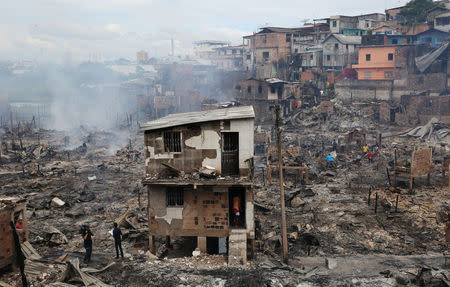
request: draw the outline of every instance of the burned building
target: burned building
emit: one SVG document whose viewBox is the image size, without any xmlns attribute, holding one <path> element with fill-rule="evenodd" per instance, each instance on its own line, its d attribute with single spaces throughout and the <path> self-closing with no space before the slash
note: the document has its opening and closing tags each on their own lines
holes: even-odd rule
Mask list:
<svg viewBox="0 0 450 287">
<path fill-rule="evenodd" d="M 0 198 L 0 270 L 14 265 L 16 261 L 15 244 L 10 225 L 10 222 L 14 224 L 20 243 L 28 241 L 29 232 L 28 229 L 28 223 L 26 215 L 26 204 L 25 200 L 14 198 Z"/>
<path fill-rule="evenodd" d="M 145 134 L 146 164 L 146 178 L 142 181 L 148 191 L 148 211 L 151 252 L 155 253 L 155 236 L 170 236 L 197 237 L 197 249 L 202 252 L 222 253 L 224 245 L 228 247 L 228 263 L 247 262 L 247 242 L 252 243 L 255 237 L 254 230 L 253 192 L 254 114 L 253 108 L 247 106 L 224 109 L 170 115 L 142 125 L 141 129 Z"/>
<path fill-rule="evenodd" d="M 274 78 L 272 79 L 260 80 L 252 78 L 239 82 L 236 92 L 237 92 L 236 101 L 242 105 L 252 105 L 255 110 L 256 120 L 258 123 L 273 122 L 273 109 L 275 105 L 275 100 L 278 99 L 282 108 L 282 115 L 284 116 L 290 113 L 298 106 L 301 95 L 301 83 L 297 82 L 289 82 Z"/>
</svg>

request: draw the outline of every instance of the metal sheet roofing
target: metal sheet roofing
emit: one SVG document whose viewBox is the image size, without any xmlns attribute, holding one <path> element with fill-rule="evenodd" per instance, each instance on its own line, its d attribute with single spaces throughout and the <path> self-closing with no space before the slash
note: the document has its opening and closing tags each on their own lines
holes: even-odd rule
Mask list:
<svg viewBox="0 0 450 287">
<path fill-rule="evenodd" d="M 415 60 L 416 65 L 419 70 L 419 71 L 423 73 L 443 52 L 447 50 L 449 43 L 445 43 L 437 49 L 431 52 L 419 57 L 416 57 Z"/>
<path fill-rule="evenodd" d="M 340 43 L 345 44 L 352 44 L 357 45 L 361 44 L 361 36 L 351 36 L 339 34 L 331 34 L 331 35 L 327 37 L 324 41 L 325 42 L 331 37 L 335 37 Z"/>
<path fill-rule="evenodd" d="M 255 116 L 254 111 L 252 106 L 242 106 L 240 107 L 235 107 L 224 109 L 220 109 L 196 112 L 173 114 L 167 116 L 156 120 L 145 123 L 140 126 L 140 131 L 147 131 L 178 126 L 187 124 L 198 123 L 221 120 L 239 119 L 254 118 Z"/>
</svg>

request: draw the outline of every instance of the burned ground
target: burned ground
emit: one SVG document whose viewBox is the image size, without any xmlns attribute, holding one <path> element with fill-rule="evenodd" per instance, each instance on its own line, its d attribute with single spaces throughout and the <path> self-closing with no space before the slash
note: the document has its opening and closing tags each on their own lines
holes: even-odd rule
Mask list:
<svg viewBox="0 0 450 287">
<path fill-rule="evenodd" d="M 307 186 L 293 171 L 286 171 L 285 181 L 290 263 L 286 265 L 280 262 L 281 244 L 279 194 L 276 169 L 272 176 L 273 184 L 268 186 L 265 165 L 265 154 L 255 157 L 255 176 L 256 259 L 241 267 L 228 267 L 226 257 L 217 255 L 186 256 L 194 247 L 188 240 L 176 239 L 169 250 L 164 250 L 164 238 L 159 238 L 157 247 L 161 249 L 160 259 L 148 255 L 148 229 L 146 213 L 146 194 L 140 184 L 145 171 L 143 159 L 134 160 L 126 156 L 130 143 L 128 139 L 112 153 L 108 143 L 115 142 L 115 133 L 81 131 L 81 140 L 72 146 L 66 144 L 63 132 L 27 129 L 20 132 L 21 148 L 18 135 L 7 130 L 1 140 L 7 144 L 8 150 L 3 149 L 0 170 L 1 196 L 20 196 L 28 199 L 27 212 L 30 229 L 30 242 L 47 263 L 36 272 L 29 271 L 38 264 L 27 259 L 29 280 L 36 286 L 50 286 L 64 277 L 66 264 L 53 261 L 66 253 L 73 259 L 82 257 L 84 252 L 80 229 L 83 224 L 89 224 L 95 235 L 94 240 L 93 262 L 88 267 L 100 269 L 111 263 L 116 263 L 103 271 L 91 274 L 106 284 L 117 286 L 397 286 L 405 285 L 442 286 L 448 282 L 448 273 L 443 254 L 448 248 L 445 238 L 445 227 L 449 220 L 449 189 L 441 186 L 441 164 L 446 153 L 447 142 L 445 138 L 439 142 L 418 138 L 404 136 L 404 129 L 379 125 L 371 116 L 335 101 L 333 113 L 321 123 L 312 108 L 293 116 L 284 124 L 283 143 L 285 147 L 300 147 L 299 154 L 283 160 L 307 165 L 310 170 L 310 182 Z M 431 176 L 431 185 L 427 184 L 426 176 L 415 178 L 413 191 L 408 190 L 408 176 L 400 176 L 398 187 L 392 187 L 392 172 L 395 147 L 401 164 L 408 166 L 413 149 L 432 147 L 435 170 Z M 372 164 L 363 156 L 360 167 L 354 162 L 361 149 L 353 141 L 350 152 L 345 153 L 345 132 L 359 128 L 370 145 L 375 143 L 379 133 L 383 134 L 379 153 Z M 123 226 L 125 259 L 114 260 L 113 240 L 108 233 L 118 218 Z M 13 272 L 3 272 L 0 281 L 20 287 L 20 276 Z M 339 141 L 337 158 L 332 166 L 323 161 L 324 156 L 331 152 L 333 140 Z M 144 150 L 143 135 L 139 135 L 131 141 L 131 150 Z M 63 201 L 63 207 L 51 203 L 55 196 Z M 12 150 L 11 141 L 16 142 L 16 148 Z M 375 199 L 378 195 L 376 214 Z"/>
</svg>

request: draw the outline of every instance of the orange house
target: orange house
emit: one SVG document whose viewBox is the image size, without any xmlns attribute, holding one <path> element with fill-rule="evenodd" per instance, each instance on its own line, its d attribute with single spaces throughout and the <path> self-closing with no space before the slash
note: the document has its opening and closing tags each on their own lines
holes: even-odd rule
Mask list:
<svg viewBox="0 0 450 287">
<path fill-rule="evenodd" d="M 365 47 L 360 47 L 358 50 L 358 64 L 352 66 L 357 72 L 358 76 L 358 80 L 393 80 L 394 76 L 395 61 L 396 53 L 396 46 L 367 46 Z"/>
</svg>

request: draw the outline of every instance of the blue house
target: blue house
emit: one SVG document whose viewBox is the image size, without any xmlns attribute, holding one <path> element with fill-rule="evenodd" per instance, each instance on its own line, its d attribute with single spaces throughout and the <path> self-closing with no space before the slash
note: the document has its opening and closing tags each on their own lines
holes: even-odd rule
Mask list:
<svg viewBox="0 0 450 287">
<path fill-rule="evenodd" d="M 391 45 L 395 45 L 410 44 L 414 43 L 415 39 L 415 35 L 388 35 L 388 44 Z"/>
<path fill-rule="evenodd" d="M 429 44 L 433 47 L 438 47 L 442 45 L 444 43 L 449 41 L 450 37 L 450 33 L 443 31 L 435 29 L 431 29 L 424 32 L 420 33 L 416 35 L 416 43 L 421 44 Z"/>
</svg>

